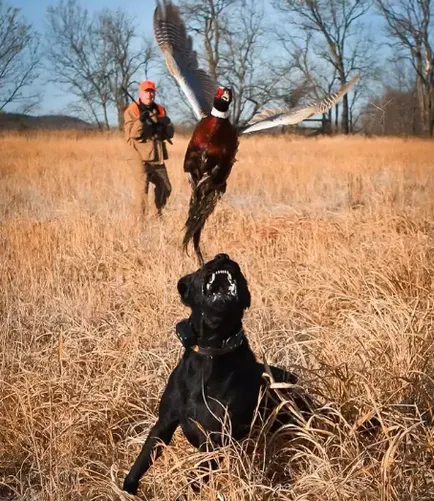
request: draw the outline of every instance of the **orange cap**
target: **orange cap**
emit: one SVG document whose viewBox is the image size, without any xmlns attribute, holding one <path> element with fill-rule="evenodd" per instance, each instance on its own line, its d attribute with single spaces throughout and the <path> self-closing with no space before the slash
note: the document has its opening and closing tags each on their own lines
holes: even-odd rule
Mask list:
<svg viewBox="0 0 434 501">
<path fill-rule="evenodd" d="M 146 80 L 141 82 L 139 88 L 139 93 L 140 91 L 153 90 L 155 93 L 156 89 L 156 86 L 154 82 L 150 80 Z"/>
</svg>

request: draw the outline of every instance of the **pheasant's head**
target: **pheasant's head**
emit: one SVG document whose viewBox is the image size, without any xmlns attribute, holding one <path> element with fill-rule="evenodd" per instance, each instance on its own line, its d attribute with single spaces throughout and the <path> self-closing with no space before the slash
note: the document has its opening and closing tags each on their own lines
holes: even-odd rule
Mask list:
<svg viewBox="0 0 434 501">
<path fill-rule="evenodd" d="M 214 99 L 213 105 L 215 109 L 221 112 L 227 112 L 233 97 L 231 88 L 219 86 L 217 90 Z"/>
</svg>

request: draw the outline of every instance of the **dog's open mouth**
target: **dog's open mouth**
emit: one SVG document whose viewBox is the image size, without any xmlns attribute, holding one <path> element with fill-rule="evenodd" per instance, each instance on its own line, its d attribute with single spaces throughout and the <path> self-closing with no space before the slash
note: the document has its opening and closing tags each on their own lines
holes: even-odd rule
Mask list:
<svg viewBox="0 0 434 501">
<path fill-rule="evenodd" d="M 234 298 L 238 298 L 237 284 L 231 273 L 227 270 L 218 270 L 211 273 L 210 274 L 205 282 L 204 293 L 206 296 L 211 297 L 213 301 L 217 299 Z"/>
</svg>

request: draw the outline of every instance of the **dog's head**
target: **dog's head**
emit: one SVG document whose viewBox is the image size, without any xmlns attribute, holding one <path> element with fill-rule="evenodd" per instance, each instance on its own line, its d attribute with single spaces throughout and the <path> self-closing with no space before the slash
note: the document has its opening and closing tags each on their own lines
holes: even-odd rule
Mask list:
<svg viewBox="0 0 434 501">
<path fill-rule="evenodd" d="M 198 270 L 181 278 L 178 282 L 178 289 L 182 302 L 192 309 L 192 320 L 196 330 L 200 330 L 200 324 L 205 325 L 207 332 L 229 334 L 232 329 L 240 328 L 244 310 L 250 306 L 250 294 L 247 282 L 238 264 L 229 258 L 228 254 L 218 254 L 214 259 L 206 263 Z"/>
</svg>

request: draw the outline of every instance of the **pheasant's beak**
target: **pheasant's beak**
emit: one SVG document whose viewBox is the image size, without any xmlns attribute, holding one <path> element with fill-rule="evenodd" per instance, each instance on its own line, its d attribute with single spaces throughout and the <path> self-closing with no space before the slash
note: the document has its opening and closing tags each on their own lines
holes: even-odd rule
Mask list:
<svg viewBox="0 0 434 501">
<path fill-rule="evenodd" d="M 230 100 L 230 96 L 228 91 L 224 91 L 224 92 L 221 97 L 222 100 L 229 102 Z"/>
</svg>

